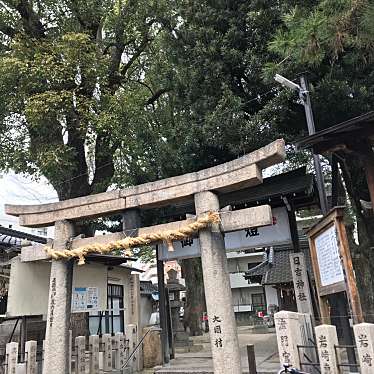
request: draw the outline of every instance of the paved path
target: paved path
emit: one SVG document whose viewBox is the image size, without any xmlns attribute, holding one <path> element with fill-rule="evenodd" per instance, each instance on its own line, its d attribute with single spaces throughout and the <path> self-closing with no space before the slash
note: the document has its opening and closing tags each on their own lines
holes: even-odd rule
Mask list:
<svg viewBox="0 0 374 374">
<path fill-rule="evenodd" d="M 255 334 L 252 333 L 249 327 L 238 327 L 238 335 L 241 354 L 242 366 L 244 372 L 248 371 L 248 363 L 246 346 L 249 344 L 254 344 L 255 350 L 257 369 L 258 373 L 269 374 L 277 373 L 280 367 L 277 349 L 277 345 L 275 333 Z M 167 367 L 168 371 L 187 369 L 193 371 L 197 370 L 211 372 L 213 367 L 212 362 L 212 358 L 210 348 L 209 334 L 204 334 L 204 336 L 193 338 L 195 343 L 203 345 L 204 349 L 202 351 L 195 353 L 177 353 L 175 359 L 171 361 Z"/>
</svg>

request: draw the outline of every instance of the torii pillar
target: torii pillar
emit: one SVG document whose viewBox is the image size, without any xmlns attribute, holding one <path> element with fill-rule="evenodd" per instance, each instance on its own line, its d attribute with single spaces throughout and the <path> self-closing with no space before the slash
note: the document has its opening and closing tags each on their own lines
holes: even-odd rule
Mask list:
<svg viewBox="0 0 374 374">
<path fill-rule="evenodd" d="M 64 374 L 70 373 L 70 337 L 69 333 L 71 310 L 72 284 L 74 260 L 52 260 L 50 282 L 45 343 L 43 373 Z M 74 225 L 68 221 L 64 220 L 55 222 L 55 232 L 54 249 L 66 249 L 66 245 L 70 239 L 74 236 Z"/>
<path fill-rule="evenodd" d="M 237 329 L 232 301 L 232 296 L 224 240 L 219 224 L 213 224 L 211 227 L 200 231 L 199 236 L 205 293 L 209 324 L 210 337 L 214 370 L 214 374 L 242 374 L 240 352 L 237 333 Z M 195 202 L 196 214 L 199 215 L 211 211 L 219 211 L 219 203 L 217 195 L 211 192 L 207 191 L 195 194 Z"/>
</svg>

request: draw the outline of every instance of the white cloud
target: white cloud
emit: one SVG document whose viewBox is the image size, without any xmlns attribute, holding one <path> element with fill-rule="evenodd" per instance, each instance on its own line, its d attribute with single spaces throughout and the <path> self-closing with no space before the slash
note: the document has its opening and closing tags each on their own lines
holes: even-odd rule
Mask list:
<svg viewBox="0 0 374 374">
<path fill-rule="evenodd" d="M 4 207 L 5 204 L 18 204 L 23 205 L 47 203 L 57 201 L 57 195 L 54 189 L 49 185 L 45 179 L 41 179 L 40 181 L 35 181 L 26 176 L 18 175 L 14 173 L 0 174 L 0 224 L 6 224 L 7 222 L 17 224 L 18 219 L 14 217 L 5 214 Z"/>
</svg>

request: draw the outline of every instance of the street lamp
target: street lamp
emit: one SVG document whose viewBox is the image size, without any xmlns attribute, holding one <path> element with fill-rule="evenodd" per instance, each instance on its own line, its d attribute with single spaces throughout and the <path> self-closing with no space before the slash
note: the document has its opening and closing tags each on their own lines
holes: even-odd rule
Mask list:
<svg viewBox="0 0 374 374">
<path fill-rule="evenodd" d="M 299 97 L 304 107 L 307 123 L 309 136 L 315 134 L 315 129 L 314 120 L 307 80 L 305 76 L 300 76 L 300 85 L 291 81 L 284 77 L 276 73 L 274 79 L 283 86 L 291 89 L 298 92 Z M 317 186 L 321 208 L 323 215 L 327 214 L 327 201 L 320 158 L 319 156 L 313 152 L 314 167 L 316 175 L 317 182 Z"/>
</svg>

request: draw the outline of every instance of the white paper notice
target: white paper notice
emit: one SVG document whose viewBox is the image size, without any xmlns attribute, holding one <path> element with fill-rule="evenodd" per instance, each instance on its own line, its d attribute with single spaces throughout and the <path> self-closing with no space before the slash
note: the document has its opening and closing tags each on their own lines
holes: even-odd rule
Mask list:
<svg viewBox="0 0 374 374">
<path fill-rule="evenodd" d="M 315 238 L 315 244 L 318 263 L 320 272 L 321 284 L 323 286 L 327 286 L 336 283 L 344 281 L 344 277 L 343 270 L 340 258 L 338 245 L 336 235 L 335 226 L 332 226 L 321 234 Z"/>
<path fill-rule="evenodd" d="M 89 311 L 98 310 L 98 287 L 77 287 L 73 289 L 72 302 L 72 311 L 75 312 Z"/>
</svg>

